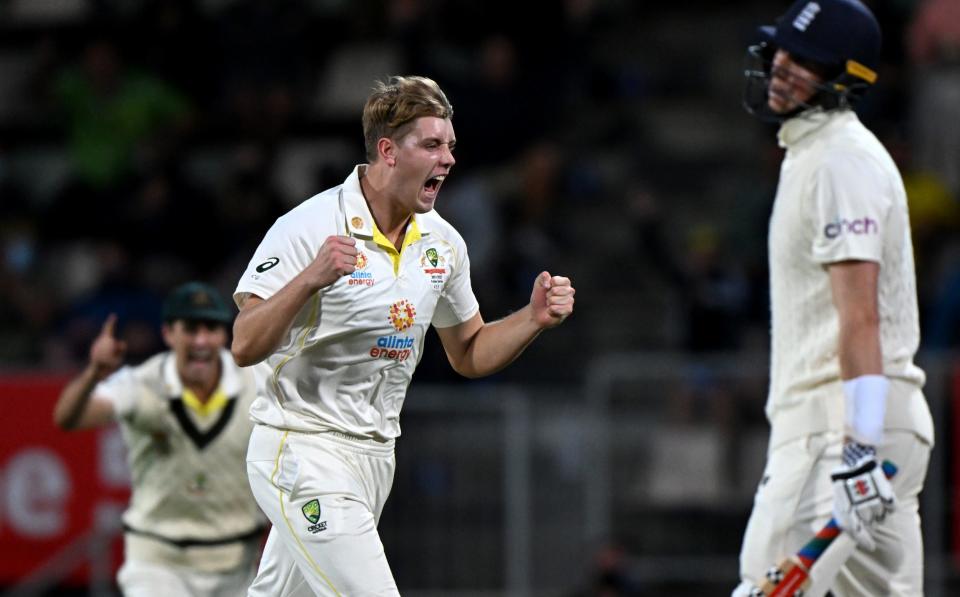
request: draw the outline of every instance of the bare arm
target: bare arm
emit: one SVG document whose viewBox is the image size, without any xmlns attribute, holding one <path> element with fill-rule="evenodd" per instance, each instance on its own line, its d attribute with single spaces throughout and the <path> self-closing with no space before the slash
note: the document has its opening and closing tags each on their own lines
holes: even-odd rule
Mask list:
<svg viewBox="0 0 960 597">
<path fill-rule="evenodd" d="M 838 351 L 842 379 L 847 380 L 867 374 L 883 375 L 882 354 L 880 340 L 878 299 L 877 292 L 879 272 L 879 264 L 867 261 L 845 261 L 829 265 L 829 271 L 834 305 L 838 312 L 840 328 Z"/>
<path fill-rule="evenodd" d="M 90 399 L 97 384 L 119 368 L 122 363 L 125 352 L 125 344 L 113 337 L 117 317 L 112 313 L 104 323 L 100 333 L 91 346 L 89 363 L 85 369 L 65 386 L 54 408 L 53 417 L 55 425 L 65 430 L 86 429 L 104 426 L 114 422 L 113 404 L 105 400 Z"/>
<path fill-rule="evenodd" d="M 259 362 L 271 355 L 290 328 L 296 316 L 306 303 L 316 292 L 355 270 L 357 251 L 354 238 L 342 236 L 331 236 L 326 239 L 314 261 L 275 294 L 266 300 L 254 295 L 247 298 L 240 307 L 240 312 L 234 323 L 231 351 L 238 366 L 249 366 Z"/>
<path fill-rule="evenodd" d="M 463 376 L 474 378 L 489 375 L 501 370 L 517 358 L 523 351 L 543 330 L 557 326 L 573 312 L 575 290 L 567 277 L 551 276 L 546 272 L 542 272 L 535 281 L 530 304 L 505 318 L 491 323 L 484 323 L 479 313 L 467 321 L 455 326 L 437 329 L 449 361 L 454 369 Z"/>
</svg>

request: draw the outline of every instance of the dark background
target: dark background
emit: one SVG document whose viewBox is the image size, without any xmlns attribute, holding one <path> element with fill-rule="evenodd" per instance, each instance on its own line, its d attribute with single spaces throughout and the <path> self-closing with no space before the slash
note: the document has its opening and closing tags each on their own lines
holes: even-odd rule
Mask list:
<svg viewBox="0 0 960 597">
<path fill-rule="evenodd" d="M 578 290 L 576 313 L 564 326 L 544 336 L 513 366 L 491 380 L 469 384 L 452 374 L 436 338 L 430 338 L 413 387 L 441 384 L 464 387 L 506 382 L 530 388 L 581 387 L 591 361 L 632 350 L 687 355 L 764 355 L 768 341 L 766 230 L 781 156 L 773 126 L 753 120 L 740 108 L 744 51 L 758 25 L 771 23 L 788 3 L 754 1 L 661 3 L 620 0 L 512 1 L 180 0 L 0 0 L 0 335 L 0 368 L 7 371 L 73 372 L 85 362 L 90 341 L 109 312 L 117 312 L 133 363 L 161 349 L 159 305 L 168 289 L 193 278 L 212 282 L 228 296 L 273 219 L 308 197 L 342 181 L 363 156 L 360 109 L 374 79 L 393 74 L 422 74 L 437 80 L 454 105 L 458 163 L 439 197 L 436 210 L 460 229 L 470 247 L 474 287 L 487 320 L 498 318 L 527 303 L 533 278 L 542 269 L 570 276 Z M 960 21 L 955 0 L 879 0 L 871 2 L 885 33 L 880 80 L 859 109 L 862 119 L 887 146 L 902 170 L 909 195 L 925 351 L 946 355 L 960 343 L 960 242 Z M 734 513 L 717 550 L 735 554 L 745 514 L 742 504 Z M 761 399 L 743 416 L 762 426 Z"/>
</svg>

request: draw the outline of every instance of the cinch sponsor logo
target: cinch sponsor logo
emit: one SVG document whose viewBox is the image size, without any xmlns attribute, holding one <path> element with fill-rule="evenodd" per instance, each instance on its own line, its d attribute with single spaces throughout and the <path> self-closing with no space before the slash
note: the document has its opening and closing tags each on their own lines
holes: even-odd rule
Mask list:
<svg viewBox="0 0 960 597">
<path fill-rule="evenodd" d="M 402 362 L 411 356 L 415 340 L 413 337 L 392 335 L 390 336 L 383 336 L 377 339 L 377 345 L 371 348 L 369 353 L 372 358 L 386 358 Z"/>
<path fill-rule="evenodd" d="M 839 219 L 833 222 L 827 224 L 824 228 L 824 235 L 829 239 L 835 238 L 845 233 L 850 233 L 855 235 L 876 234 L 879 232 L 879 226 L 877 222 L 868 217 L 853 220 Z"/>
</svg>

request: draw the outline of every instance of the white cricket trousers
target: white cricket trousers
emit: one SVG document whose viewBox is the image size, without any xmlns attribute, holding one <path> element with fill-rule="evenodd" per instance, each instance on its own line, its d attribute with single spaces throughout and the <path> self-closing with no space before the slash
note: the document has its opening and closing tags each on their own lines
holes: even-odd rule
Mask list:
<svg viewBox="0 0 960 597">
<path fill-rule="evenodd" d="M 170 597 L 175 595 L 185 597 L 235 597 L 244 593 L 250 585 L 253 578 L 253 561 L 248 558 L 246 565 L 234 571 L 220 572 L 202 572 L 185 567 L 138 560 L 126 560 L 118 572 L 117 580 L 124 597 Z"/>
<path fill-rule="evenodd" d="M 805 595 L 809 597 L 822 597 L 828 589 L 837 597 L 921 597 L 923 593 L 923 558 L 918 499 L 926 474 L 932 446 L 912 432 L 887 430 L 877 456 L 892 461 L 899 469 L 891 483 L 898 500 L 896 510 L 874 529 L 877 550 L 870 552 L 856 548 L 852 539 L 843 532 L 813 567 L 812 585 Z M 841 463 L 842 435 L 838 433 L 824 433 L 791 441 L 777 447 L 770 452 L 744 537 L 740 558 L 741 583 L 733 592 L 733 597 L 746 597 L 752 585 L 760 586 L 768 569 L 796 551 L 811 538 L 832 516 L 833 495 L 830 474 Z"/>
<path fill-rule="evenodd" d="M 272 524 L 256 578 L 248 593 L 250 597 L 303 596 L 399 596 L 398 591 L 377 531 L 377 523 L 392 485 L 395 466 L 393 442 L 381 443 L 336 433 L 303 433 L 281 430 L 257 424 L 252 432 L 247 455 L 247 469 L 253 496 Z"/>
</svg>

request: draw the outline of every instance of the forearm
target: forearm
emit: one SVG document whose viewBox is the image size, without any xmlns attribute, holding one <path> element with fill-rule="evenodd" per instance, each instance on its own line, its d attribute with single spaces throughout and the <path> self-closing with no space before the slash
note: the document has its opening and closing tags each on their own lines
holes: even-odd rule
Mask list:
<svg viewBox="0 0 960 597">
<path fill-rule="evenodd" d="M 880 337 L 880 325 L 878 293 L 879 264 L 867 261 L 848 261 L 832 264 L 829 269 L 832 296 L 837 312 L 839 326 L 838 355 L 842 380 L 848 380 L 864 375 L 884 373 Z"/>
<path fill-rule="evenodd" d="M 838 345 L 838 356 L 842 380 L 848 380 L 864 375 L 883 375 L 883 363 L 878 322 L 869 316 L 856 321 L 842 322 Z"/>
<path fill-rule="evenodd" d="M 841 325 L 838 353 L 843 384 L 845 411 L 845 435 L 859 444 L 875 446 L 882 442 L 889 382 L 883 374 L 883 365 L 878 323 L 867 316 Z"/>
<path fill-rule="evenodd" d="M 533 319 L 529 305 L 503 319 L 483 325 L 472 338 L 458 363 L 454 363 L 455 369 L 464 376 L 474 378 L 490 375 L 504 368 L 516 359 L 523 351 L 543 330 Z"/>
<path fill-rule="evenodd" d="M 306 303 L 315 294 L 316 289 L 305 281 L 302 274 L 292 280 L 278 292 L 267 300 L 251 297 L 244 305 L 234 323 L 233 338 L 231 350 L 238 366 L 250 366 L 263 360 L 273 353 L 289 330 L 295 318 Z"/>
<path fill-rule="evenodd" d="M 100 379 L 96 367 L 91 363 L 78 376 L 71 380 L 63 390 L 54 408 L 53 416 L 54 422 L 58 427 L 67 430 L 76 429 L 93 391 Z"/>
</svg>

